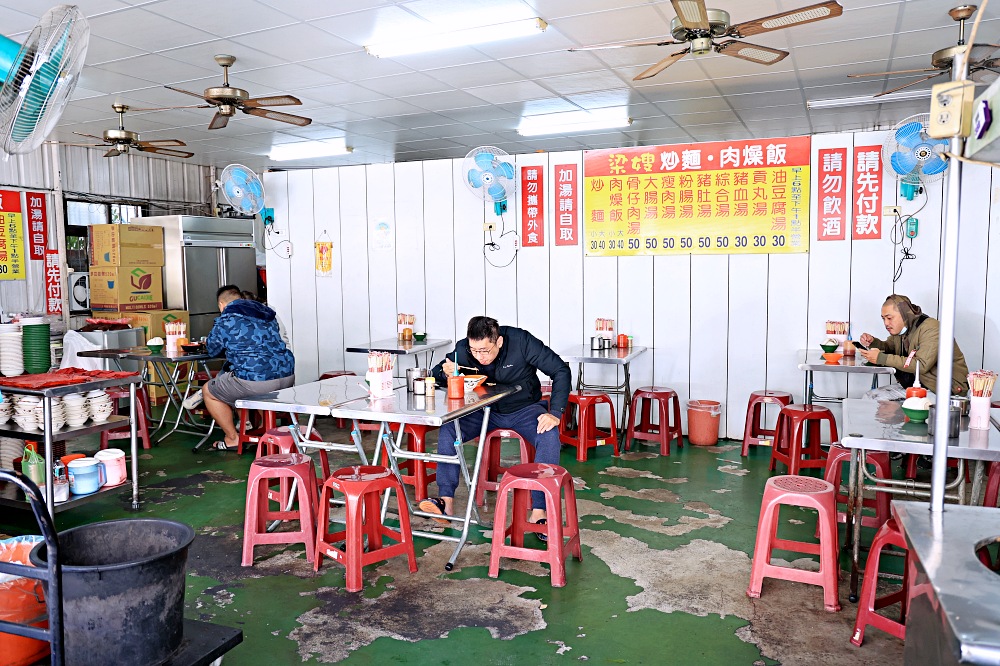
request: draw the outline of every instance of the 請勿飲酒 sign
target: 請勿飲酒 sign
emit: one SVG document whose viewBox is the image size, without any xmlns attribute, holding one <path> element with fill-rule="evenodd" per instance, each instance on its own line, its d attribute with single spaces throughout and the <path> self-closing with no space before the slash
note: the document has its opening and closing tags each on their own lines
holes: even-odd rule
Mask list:
<svg viewBox="0 0 1000 666">
<path fill-rule="evenodd" d="M 25 257 L 22 218 L 21 196 L 19 191 L 0 190 L 0 250 L 0 280 L 25 279 Z"/>
<path fill-rule="evenodd" d="M 810 137 L 790 137 L 743 141 L 730 141 L 586 151 L 584 159 L 584 240 L 586 255 L 602 256 L 688 254 L 787 253 L 808 251 Z"/>
</svg>

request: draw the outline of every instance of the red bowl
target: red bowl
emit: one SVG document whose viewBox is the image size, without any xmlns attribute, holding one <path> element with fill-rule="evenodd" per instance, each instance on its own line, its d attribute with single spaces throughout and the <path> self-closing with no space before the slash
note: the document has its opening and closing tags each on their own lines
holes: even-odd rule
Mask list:
<svg viewBox="0 0 1000 666">
<path fill-rule="evenodd" d="M 822 354 L 823 359 L 829 364 L 837 364 L 843 356 L 843 353 L 833 352 L 827 352 Z"/>
</svg>

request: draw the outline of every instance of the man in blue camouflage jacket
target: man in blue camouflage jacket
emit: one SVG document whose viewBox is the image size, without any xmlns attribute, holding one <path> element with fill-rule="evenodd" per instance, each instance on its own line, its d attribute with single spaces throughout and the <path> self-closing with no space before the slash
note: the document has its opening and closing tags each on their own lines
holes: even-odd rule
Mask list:
<svg viewBox="0 0 1000 666">
<path fill-rule="evenodd" d="M 210 380 L 204 388 L 205 407 L 223 430 L 226 440 L 217 444 L 217 448 L 234 449 L 238 446 L 238 433 L 234 423 L 232 406 L 239 399 L 271 392 L 294 385 L 294 356 L 287 347 L 280 334 L 275 312 L 262 303 L 242 298 L 240 289 L 232 284 L 218 289 L 217 296 L 220 312 L 206 341 L 207 352 L 215 357 L 225 355 L 229 368 Z"/>
</svg>

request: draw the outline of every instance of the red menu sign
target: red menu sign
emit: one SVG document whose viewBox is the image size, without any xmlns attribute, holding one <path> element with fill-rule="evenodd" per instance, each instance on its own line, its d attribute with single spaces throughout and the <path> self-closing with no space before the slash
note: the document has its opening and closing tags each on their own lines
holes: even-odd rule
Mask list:
<svg viewBox="0 0 1000 666">
<path fill-rule="evenodd" d="M 817 235 L 819 241 L 845 240 L 846 236 L 845 224 L 848 218 L 847 203 L 846 172 L 847 148 L 833 148 L 831 149 L 819 149 L 818 154 L 819 169 L 818 176 L 818 224 Z"/>
<path fill-rule="evenodd" d="M 61 266 L 59 260 L 58 250 L 50 249 L 46 249 L 45 256 L 45 290 L 46 310 L 47 314 L 62 314 L 63 310 L 63 280 Z"/>
<path fill-rule="evenodd" d="M 44 259 L 47 246 L 47 224 L 45 195 L 43 193 L 25 192 L 27 204 L 29 233 L 28 241 L 29 247 L 29 257 L 33 260 L 40 260 Z"/>
<path fill-rule="evenodd" d="M 556 246 L 577 245 L 579 240 L 579 220 L 577 206 L 579 186 L 578 175 L 578 165 L 574 164 L 555 165 L 556 185 L 556 238 L 555 242 Z"/>
<path fill-rule="evenodd" d="M 854 198 L 853 219 L 853 240 L 881 239 L 882 172 L 881 145 L 855 147 L 855 173 L 853 187 Z"/>
<path fill-rule="evenodd" d="M 544 245 L 544 166 L 527 166 L 521 168 L 521 209 L 522 229 L 521 238 L 523 247 L 539 247 Z"/>
</svg>

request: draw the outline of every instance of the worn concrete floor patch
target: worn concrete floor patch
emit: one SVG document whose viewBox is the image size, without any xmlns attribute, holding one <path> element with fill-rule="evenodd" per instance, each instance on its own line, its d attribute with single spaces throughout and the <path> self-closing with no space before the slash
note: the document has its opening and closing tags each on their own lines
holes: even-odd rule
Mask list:
<svg viewBox="0 0 1000 666">
<path fill-rule="evenodd" d="M 855 650 L 848 643 L 853 631 L 855 607 L 846 603 L 846 590 L 840 589 L 844 611 L 833 613 L 824 610 L 822 590 L 816 586 L 771 579 L 764 580 L 762 598 L 750 600 L 745 593 L 749 580 L 751 560 L 748 555 L 716 542 L 697 539 L 674 550 L 655 550 L 640 541 L 608 531 L 582 530 L 582 539 L 593 555 L 604 561 L 615 574 L 635 581 L 644 591 L 627 598 L 629 610 L 652 609 L 666 613 L 683 612 L 695 615 L 735 615 L 751 623 L 735 632 L 739 639 L 758 646 L 764 656 L 779 661 L 783 666 L 844 665 L 879 663 L 902 663 L 902 642 L 876 630 L 867 631 L 863 648 Z M 798 568 L 815 568 L 815 561 L 805 558 L 790 563 Z M 809 631 L 794 631 L 792 627 L 807 627 Z M 872 662 L 871 655 L 878 655 L 877 661 Z M 774 564 L 786 564 L 775 558 Z"/>
<path fill-rule="evenodd" d="M 750 473 L 750 469 L 744 469 L 735 464 L 731 464 L 727 465 L 720 465 L 717 469 L 721 472 L 738 476 L 744 476 Z"/>
<path fill-rule="evenodd" d="M 659 457 L 658 454 L 646 451 L 636 451 L 624 453 L 620 456 L 620 460 L 629 462 L 633 461 L 649 459 Z"/>
<path fill-rule="evenodd" d="M 600 494 L 602 498 L 609 499 L 617 497 L 621 497 L 658 502 L 663 502 L 676 503 L 680 501 L 680 497 L 675 492 L 661 488 L 646 488 L 635 490 L 612 484 L 601 484 L 599 487 L 606 490 Z"/>
<path fill-rule="evenodd" d="M 662 477 L 646 470 L 612 466 L 598 472 L 599 474 L 624 478 L 644 478 L 662 480 Z"/>
<path fill-rule="evenodd" d="M 681 516 L 675 524 L 669 524 L 670 520 L 662 517 L 638 514 L 628 510 L 614 508 L 601 503 L 578 498 L 577 503 L 579 516 L 598 516 L 641 529 L 669 536 L 680 536 L 701 528 L 721 528 L 732 520 L 703 503 L 693 502 L 685 504 L 685 509 L 705 514 L 704 518 L 689 516 Z"/>
<path fill-rule="evenodd" d="M 242 567 L 242 525 L 205 528 L 199 531 L 189 550 L 187 567 L 189 574 L 211 578 L 227 584 L 247 579 L 269 576 L 292 575 L 303 579 L 316 577 L 312 566 L 305 558 L 304 550 L 283 544 L 257 546 L 254 550 L 254 567 Z"/>
<path fill-rule="evenodd" d="M 199 470 L 198 472 L 185 476 L 176 477 L 156 482 L 143 482 L 142 487 L 144 492 L 143 501 L 156 504 L 173 501 L 178 496 L 200 497 L 204 495 L 206 484 L 218 483 L 229 484 L 246 483 L 246 479 L 238 479 L 218 470 Z M 155 492 L 150 491 L 162 491 L 162 494 Z"/>
<path fill-rule="evenodd" d="M 545 628 L 540 601 L 523 598 L 523 594 L 535 589 L 503 583 L 504 570 L 522 564 L 503 560 L 500 579 L 483 578 L 460 580 L 444 576 L 444 565 L 453 550 L 453 544 L 441 543 L 430 547 L 418 560 L 418 572 L 410 575 L 404 557 L 394 558 L 374 571 L 365 570 L 365 579 L 369 584 L 382 576 L 391 576 L 395 582 L 376 598 L 368 599 L 359 594 L 349 594 L 342 588 L 322 588 L 315 594 L 323 605 L 296 618 L 301 626 L 293 630 L 289 637 L 298 643 L 298 651 L 303 661 L 314 657 L 321 663 L 332 663 L 344 659 L 353 651 L 382 637 L 411 642 L 444 637 L 453 629 L 464 627 L 484 627 L 494 638 L 507 639 Z M 489 544 L 466 545 L 455 568 L 489 565 Z M 536 574 L 548 574 L 539 564 L 523 563 L 530 566 L 523 569 Z"/>
</svg>

